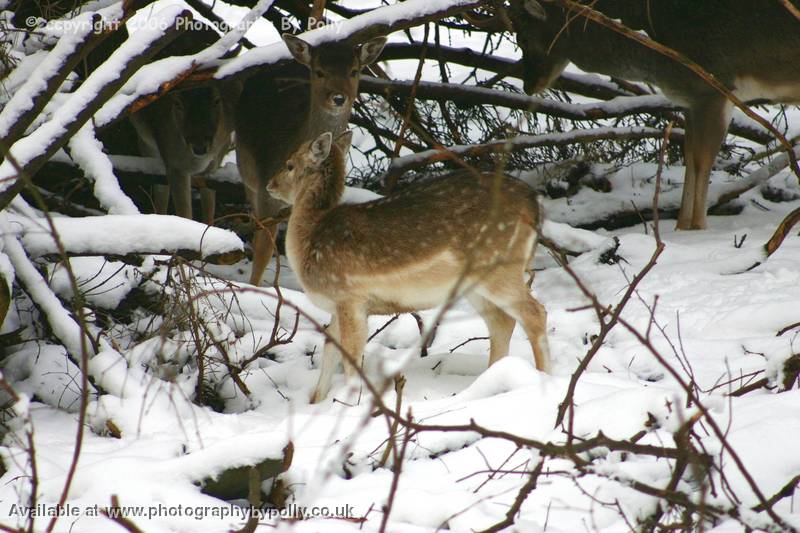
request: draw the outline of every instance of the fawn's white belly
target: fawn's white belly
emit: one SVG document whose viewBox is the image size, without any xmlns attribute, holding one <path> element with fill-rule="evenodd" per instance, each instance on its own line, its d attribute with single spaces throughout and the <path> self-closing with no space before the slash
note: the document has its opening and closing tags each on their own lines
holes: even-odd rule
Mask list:
<svg viewBox="0 0 800 533">
<path fill-rule="evenodd" d="M 322 283 L 311 283 L 306 285 L 306 293 L 315 305 L 330 312 L 334 312 L 337 303 L 355 303 L 367 306 L 368 312 L 376 314 L 384 314 L 436 307 L 446 301 L 450 295 L 462 272 L 463 264 L 448 250 L 408 266 L 385 272 L 369 271 L 369 265 L 360 265 L 333 283 L 329 277 Z M 465 286 L 469 285 L 469 281 L 463 280 Z"/>
<path fill-rule="evenodd" d="M 446 251 L 418 262 L 408 267 L 370 276 L 356 275 L 351 278 L 351 283 L 360 289 L 356 291 L 364 294 L 372 306 L 389 307 L 382 312 L 424 309 L 435 307 L 447 301 L 462 272 L 463 262 L 457 260 L 452 251 Z"/>
</svg>

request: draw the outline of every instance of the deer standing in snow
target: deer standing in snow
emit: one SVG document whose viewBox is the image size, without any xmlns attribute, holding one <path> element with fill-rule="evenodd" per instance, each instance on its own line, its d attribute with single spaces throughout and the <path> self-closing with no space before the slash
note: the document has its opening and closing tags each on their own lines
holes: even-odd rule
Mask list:
<svg viewBox="0 0 800 533">
<path fill-rule="evenodd" d="M 278 72 L 263 72 L 247 78 L 236 108 L 235 119 L 237 164 L 245 185 L 245 191 L 257 220 L 276 215 L 284 204 L 267 195 L 266 186 L 290 156 L 302 143 L 313 139 L 324 132 L 341 133 L 346 128 L 354 101 L 358 94 L 359 76 L 362 68 L 376 60 L 385 45 L 386 37 L 375 38 L 359 46 L 344 42 L 328 43 L 315 47 L 290 34 L 283 34 L 283 40 L 297 63 L 283 68 Z M 265 232 L 256 227 L 253 243 L 253 260 L 250 283 L 258 286 L 274 250 L 274 226 Z"/>
<path fill-rule="evenodd" d="M 154 194 L 157 213 L 166 213 L 171 194 L 177 216 L 193 218 L 191 191 L 192 179 L 197 176 L 201 185 L 203 176 L 219 168 L 224 156 L 232 150 L 233 116 L 235 102 L 240 88 L 237 81 L 215 81 L 208 85 L 186 88 L 176 88 L 130 117 L 138 136 L 140 148 L 145 155 L 162 159 L 165 166 L 168 187 L 157 187 Z M 219 34 L 211 28 L 198 29 L 193 27 L 182 34 L 158 55 L 157 59 L 166 57 L 196 53 L 209 46 L 219 39 Z M 215 197 L 213 189 L 202 187 L 200 192 L 203 221 L 209 224 L 213 223 L 215 207 Z"/>
<path fill-rule="evenodd" d="M 318 402 L 326 398 L 336 366 L 343 354 L 347 377 L 353 377 L 367 339 L 367 316 L 432 308 L 464 295 L 486 322 L 490 335 L 490 365 L 507 354 L 514 325 L 518 320 L 528 336 L 538 370 L 547 372 L 550 366 L 544 307 L 532 297 L 523 278 L 539 238 L 540 216 L 536 193 L 522 182 L 498 174 L 458 171 L 446 176 L 414 184 L 391 196 L 361 204 L 340 204 L 345 178 L 345 157 L 350 146 L 351 132 L 342 133 L 334 142 L 329 131 L 302 145 L 268 185 L 269 194 L 292 205 L 286 240 L 287 257 L 307 295 L 318 306 L 333 314 L 328 331 L 337 344 L 326 341 L 319 380 L 310 401 Z"/>
<path fill-rule="evenodd" d="M 710 172 L 730 122 L 732 103 L 700 77 L 678 62 L 604 26 L 547 0 L 513 0 L 509 18 L 501 14 L 496 20 L 512 21 L 523 56 L 525 91 L 530 94 L 546 89 L 571 61 L 583 70 L 634 81 L 642 81 L 658 86 L 667 97 L 686 108 L 686 132 L 684 145 L 685 175 L 681 207 L 677 223 L 677 229 L 706 229 L 707 198 Z M 778 1 L 744 0 L 598 0 L 586 4 L 634 30 L 643 31 L 653 40 L 679 52 L 698 64 L 744 101 L 763 99 L 788 103 L 800 101 L 800 22 Z M 792 0 L 793 5 L 800 7 L 800 2 Z"/>
</svg>

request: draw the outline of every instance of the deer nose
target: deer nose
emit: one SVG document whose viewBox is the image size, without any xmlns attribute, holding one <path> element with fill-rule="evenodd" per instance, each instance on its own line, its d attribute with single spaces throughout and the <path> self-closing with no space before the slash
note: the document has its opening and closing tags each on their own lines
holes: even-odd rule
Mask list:
<svg viewBox="0 0 800 533">
<path fill-rule="evenodd" d="M 205 144 L 193 144 L 191 148 L 194 155 L 198 156 L 202 156 L 207 154 L 208 152 L 208 146 Z"/>
<path fill-rule="evenodd" d="M 347 101 L 347 97 L 345 95 L 338 93 L 334 93 L 331 97 L 332 102 L 338 107 L 344 106 Z"/>
</svg>

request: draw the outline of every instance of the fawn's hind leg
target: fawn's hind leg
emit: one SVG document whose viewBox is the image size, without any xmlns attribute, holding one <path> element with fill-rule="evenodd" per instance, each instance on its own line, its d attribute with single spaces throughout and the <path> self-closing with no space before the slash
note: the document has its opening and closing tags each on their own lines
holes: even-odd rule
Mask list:
<svg viewBox="0 0 800 533">
<path fill-rule="evenodd" d="M 487 325 L 490 337 L 490 350 L 489 367 L 498 360 L 506 356 L 509 350 L 510 339 L 516 323 L 515 319 L 511 316 L 485 298 L 477 294 L 473 293 L 466 297 L 470 303 L 481 316 Z"/>
<path fill-rule="evenodd" d="M 491 273 L 488 282 L 477 288 L 479 294 L 509 315 L 522 325 L 529 339 L 532 349 L 537 369 L 546 373 L 550 371 L 550 356 L 546 333 L 546 322 L 547 316 L 545 308 L 531 295 L 523 280 L 520 272 L 511 268 L 506 269 L 500 268 Z"/>
</svg>

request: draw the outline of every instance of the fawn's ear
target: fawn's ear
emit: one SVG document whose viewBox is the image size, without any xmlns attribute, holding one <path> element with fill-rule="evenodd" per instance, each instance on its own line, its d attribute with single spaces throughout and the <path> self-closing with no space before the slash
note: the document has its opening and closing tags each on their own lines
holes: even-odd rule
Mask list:
<svg viewBox="0 0 800 533">
<path fill-rule="evenodd" d="M 342 154 L 346 156 L 350 149 L 351 144 L 353 136 L 353 130 L 346 130 L 337 137 L 335 141 L 336 146 L 341 150 Z"/>
<path fill-rule="evenodd" d="M 310 146 L 310 153 L 313 164 L 319 164 L 326 160 L 330 153 L 332 142 L 332 132 L 325 132 L 315 139 Z"/>
<path fill-rule="evenodd" d="M 360 50 L 360 62 L 361 66 L 365 66 L 374 62 L 380 55 L 387 41 L 386 37 L 377 37 L 362 44 Z"/>
<path fill-rule="evenodd" d="M 544 8 L 538 1 L 534 0 L 524 0 L 524 8 L 526 11 L 528 13 L 536 19 L 543 21 L 547 20 L 547 14 Z"/>
<path fill-rule="evenodd" d="M 311 56 L 312 46 L 305 41 L 289 33 L 282 34 L 282 38 L 295 60 L 304 65 L 310 66 L 311 62 Z"/>
</svg>

